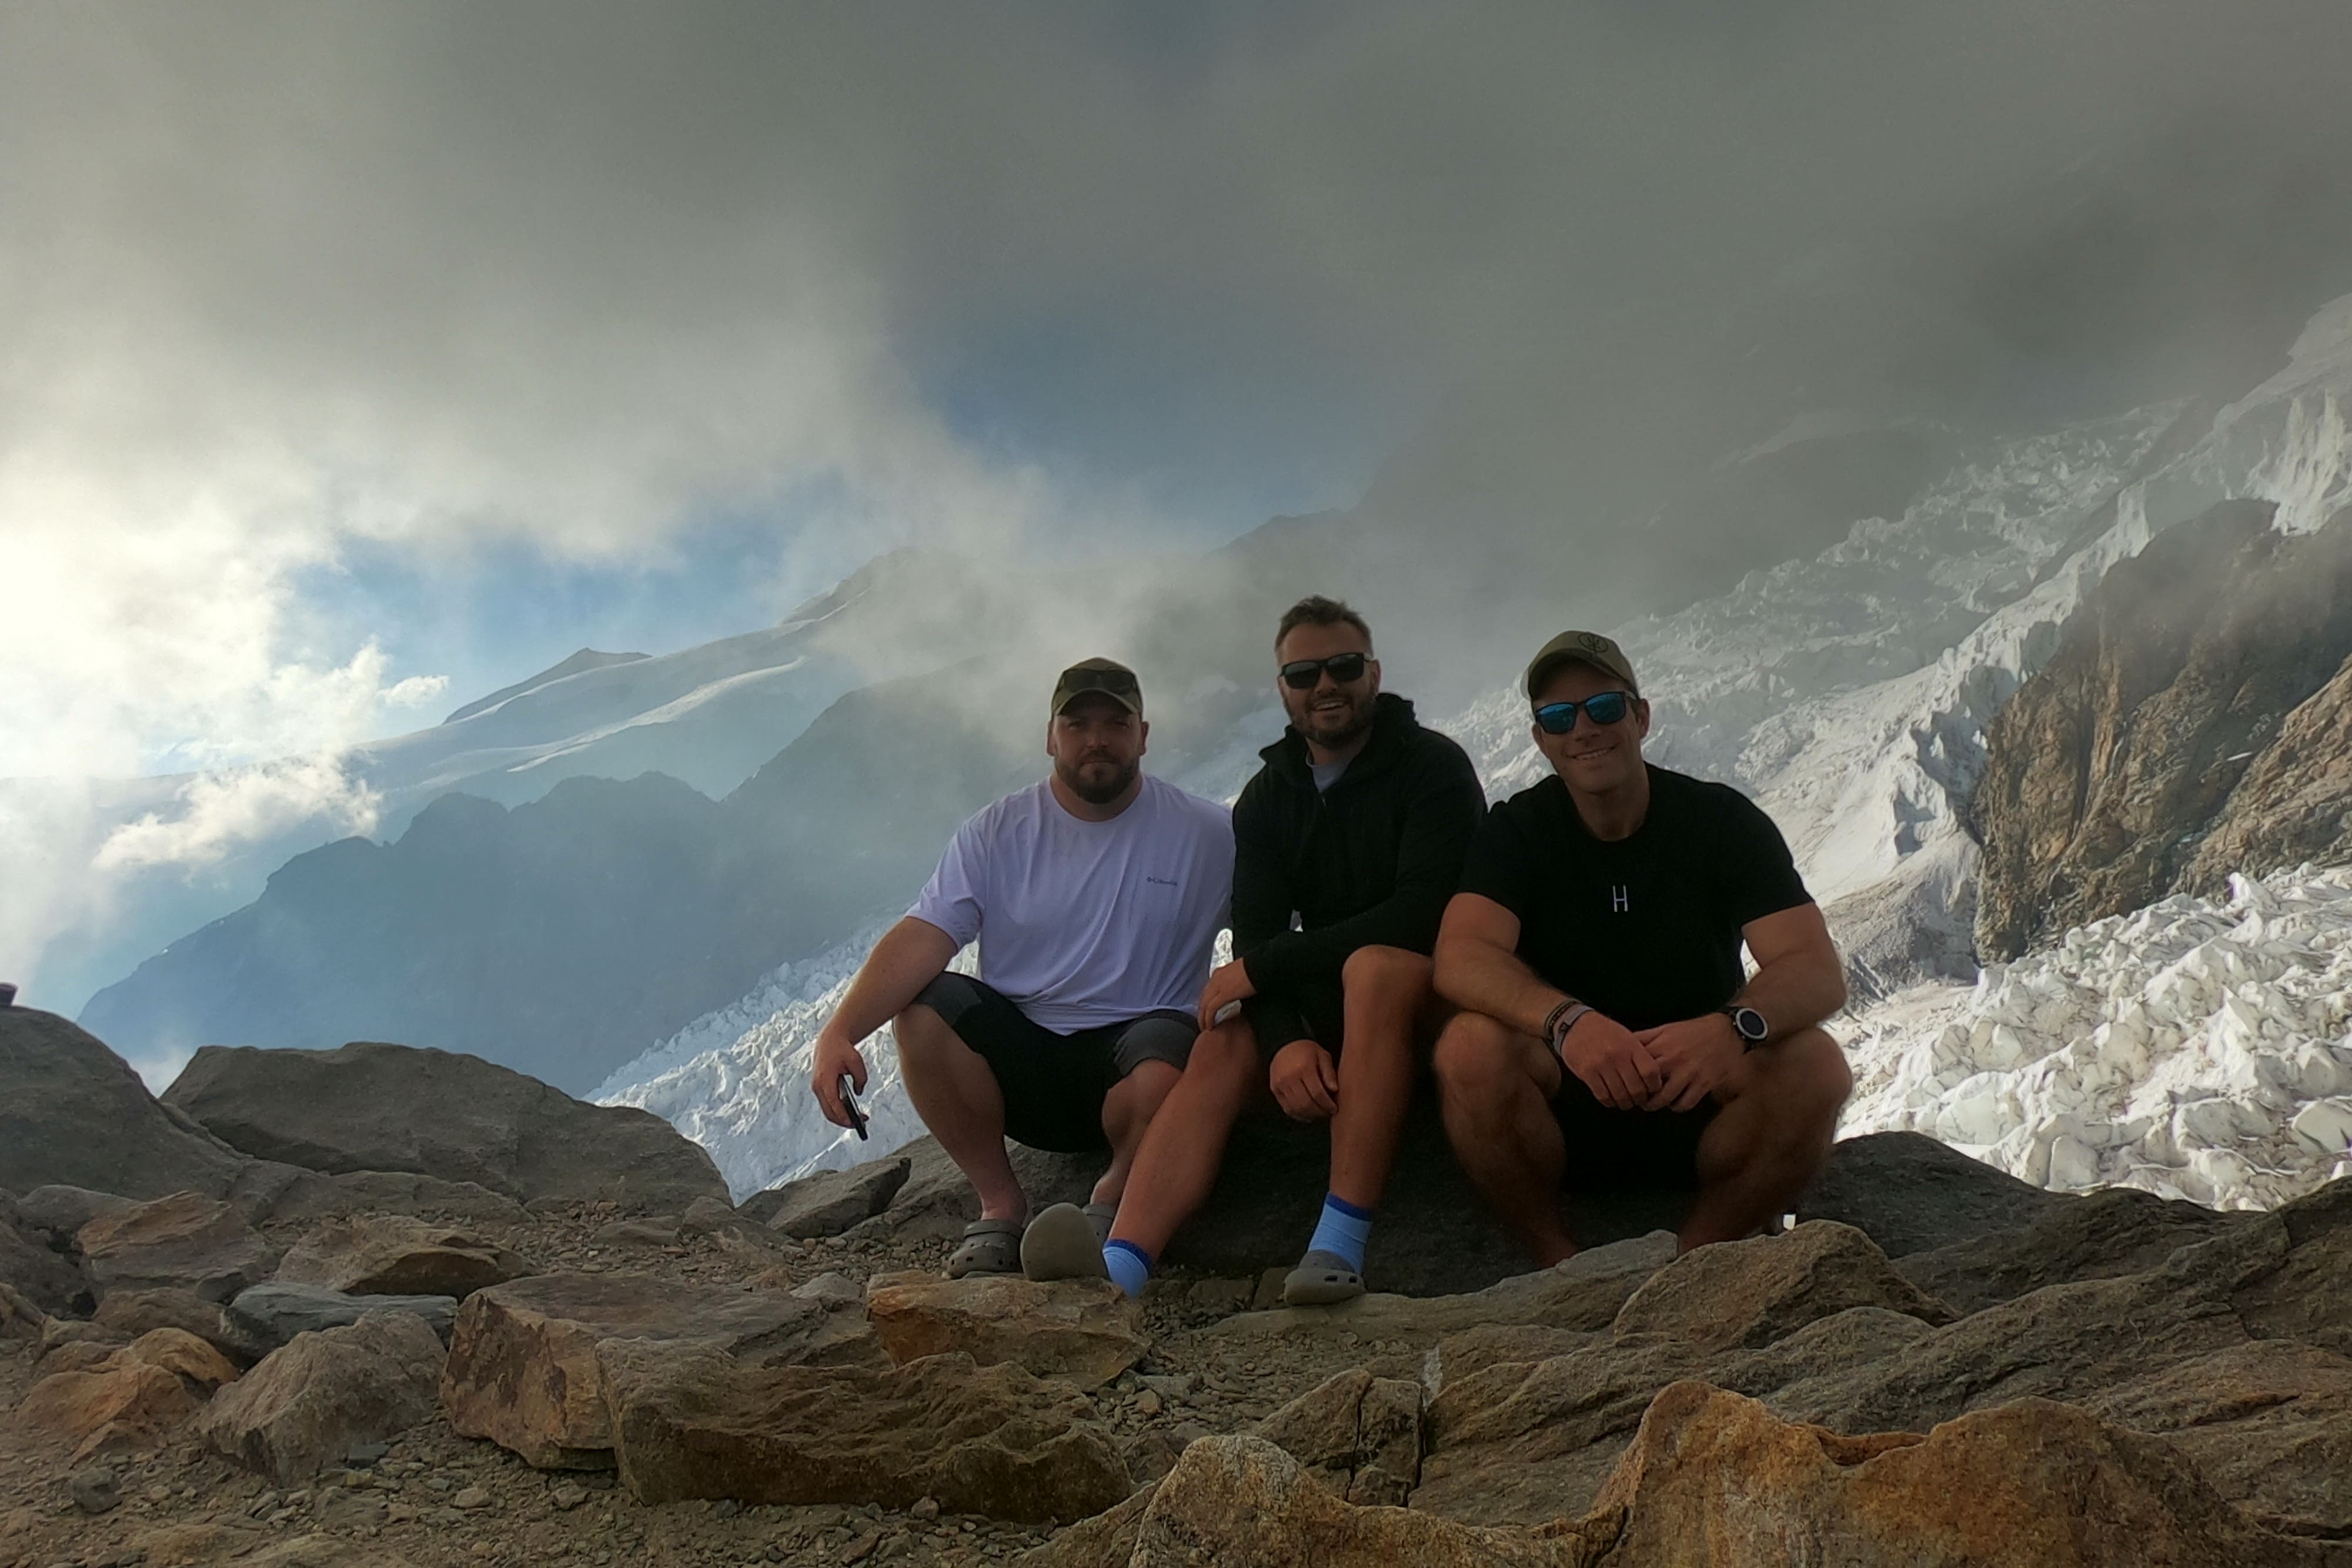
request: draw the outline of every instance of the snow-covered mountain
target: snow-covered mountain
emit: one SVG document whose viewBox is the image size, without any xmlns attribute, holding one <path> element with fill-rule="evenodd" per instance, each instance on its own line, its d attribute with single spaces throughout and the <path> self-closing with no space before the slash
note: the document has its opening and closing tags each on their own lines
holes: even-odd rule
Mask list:
<svg viewBox="0 0 2352 1568">
<path fill-rule="evenodd" d="M 1856 967 L 1863 1011 L 1850 1022 L 1866 1084 L 1851 1123 L 1941 1126 L 1941 1096 L 1958 1088 L 1948 1020 L 1968 998 L 2011 990 L 1904 989 L 1922 978 L 1969 979 L 1974 851 L 1963 813 L 1982 764 L 1985 725 L 2056 646 L 2062 626 L 2109 566 L 2221 499 L 2244 497 L 2276 502 L 2280 528 L 2311 529 L 2346 503 L 2352 468 L 2343 409 L 2352 401 L 2352 298 L 2315 318 L 2282 372 L 2223 410 L 2178 402 L 1989 446 L 1962 462 L 1895 517 L 1864 519 L 1819 554 L 1747 574 L 1728 591 L 1676 612 L 1610 627 L 1631 654 L 1657 710 L 1652 757 L 1665 766 L 1739 783 L 1779 820 Z M 865 937 L 778 972 L 741 1001 L 690 1026 L 607 1081 L 598 1098 L 654 1108 L 705 1141 L 738 1192 L 868 1155 L 917 1128 L 896 1079 L 887 1034 L 868 1046 L 877 1143 L 847 1144 L 805 1103 L 809 1048 L 863 952 Z M 2131 1146 L 2092 1179 L 2131 1179 L 2224 1200 L 2271 1200 L 2303 1178 L 2281 1170 L 2276 1114 L 2261 1154 L 2232 1166 L 2208 1142 L 2158 1144 L 2151 1127 L 2116 1145 L 2062 1133 L 2082 1148 Z M 1524 787 L 1542 766 L 1528 737 L 1524 701 L 1506 675 L 1452 721 L 1427 714 L 1468 747 L 1492 796 Z M 2037 1180 L 2074 1181 L 2084 1170 L 2072 1150 L 2053 1168 L 2061 1114 L 2082 1117 L 2080 1100 L 2045 1088 L 1990 1138 L 2011 1167 Z M 2197 920 L 2185 909 L 2088 937 L 2117 979 L 2171 962 Z M 2324 946 L 2352 925 L 2352 901 L 2314 894 L 2317 882 L 2294 883 L 2301 940 Z M 1255 760 L 1238 740 L 1177 781 L 1229 798 Z M 2305 1040 L 2343 1042 L 2341 1007 L 2292 1039 L 2248 1036 L 2315 1064 Z M 2207 1015 L 2174 1009 L 2180 1039 L 2251 1003 L 2215 995 Z M 2308 1103 L 2339 1092 L 2314 1064 L 2294 1069 Z M 2273 954 L 2271 980 L 2301 998 L 2286 971 L 2303 959 Z M 2352 1139 L 2326 1112 L 2294 1111 L 2313 1129 Z"/>
</svg>

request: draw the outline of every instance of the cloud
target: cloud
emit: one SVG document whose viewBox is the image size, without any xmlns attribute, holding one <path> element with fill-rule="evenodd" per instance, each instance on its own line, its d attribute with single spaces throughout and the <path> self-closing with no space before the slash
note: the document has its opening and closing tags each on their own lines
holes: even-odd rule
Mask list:
<svg viewBox="0 0 2352 1568">
<path fill-rule="evenodd" d="M 776 517 L 819 575 L 901 542 L 946 542 L 994 556 L 1122 549 L 1182 525 L 1188 478 L 1145 472 L 1172 453 L 1207 476 L 1247 432 L 1305 429 L 1296 405 L 1364 394 L 1482 433 L 1433 472 L 1454 493 L 1385 492 L 1409 521 L 1492 486 L 1549 524 L 1570 501 L 1605 518 L 1640 503 L 1655 476 L 1767 438 L 1801 407 L 2017 409 L 2167 387 L 2306 308 L 2322 257 L 2344 256 L 2352 126 L 2337 110 L 2352 15 L 2338 0 L 1990 0 L 1964 6 L 1721 0 L 1436 10 L 1402 0 L 1267 6 L 720 6 L 312 3 L 16 5 L 0 14 L 0 779 L 241 768 L 219 793 L 152 805 L 155 823 L 102 841 L 116 871 L 187 865 L 284 810 L 361 820 L 316 763 L 378 728 L 431 668 L 390 668 L 396 628 L 338 625 L 313 612 L 302 586 L 369 549 L 442 562 L 517 546 L 572 561 L 656 561 L 709 517 Z M 80 845 L 47 885 L 86 883 L 94 845 L 0 839 L 0 879 L 31 886 L 30 854 Z"/>
<path fill-rule="evenodd" d="M 102 842 L 92 863 L 101 871 L 173 864 L 196 866 L 216 863 L 235 847 L 276 836 L 294 825 L 316 821 L 341 835 L 370 835 L 376 827 L 381 800 L 376 791 L 349 778 L 334 758 L 314 757 L 293 761 L 221 770 L 194 776 L 179 794 L 179 814 L 168 820 L 152 812 L 114 830 Z"/>
</svg>

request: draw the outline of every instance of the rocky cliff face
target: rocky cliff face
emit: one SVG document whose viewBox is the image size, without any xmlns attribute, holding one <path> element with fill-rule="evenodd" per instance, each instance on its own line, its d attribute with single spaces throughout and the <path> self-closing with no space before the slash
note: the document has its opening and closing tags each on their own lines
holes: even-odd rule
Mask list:
<svg viewBox="0 0 2352 1568">
<path fill-rule="evenodd" d="M 2352 513 L 2301 537 L 2275 532 L 2269 503 L 2232 501 L 2157 537 L 2137 558 L 2116 566 L 2069 625 L 2057 653 L 1988 728 L 1986 770 L 1971 802 L 1971 824 L 1982 845 L 1976 941 L 1983 957 L 2007 959 L 2072 926 L 2141 906 L 2175 890 L 2217 886 L 2228 874 L 2352 855 L 2346 811 L 2352 804 Z"/>
</svg>

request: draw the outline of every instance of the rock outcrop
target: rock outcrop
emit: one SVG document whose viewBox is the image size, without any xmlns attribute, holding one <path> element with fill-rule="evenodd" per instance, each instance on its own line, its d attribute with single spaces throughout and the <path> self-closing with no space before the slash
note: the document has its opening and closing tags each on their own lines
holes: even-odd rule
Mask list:
<svg viewBox="0 0 2352 1568">
<path fill-rule="evenodd" d="M 241 1341 L 267 1354 L 302 1333 L 351 1325 L 371 1312 L 411 1313 L 424 1322 L 446 1343 L 452 1333 L 459 1301 L 445 1295 L 351 1294 L 320 1286 L 291 1283 L 278 1280 L 252 1287 L 239 1293 L 226 1308 L 226 1319 Z"/>
<path fill-rule="evenodd" d="M 698 1197 L 727 1197 L 725 1186 L 706 1153 L 656 1117 L 634 1108 L 588 1105 L 547 1084 L 475 1057 L 390 1044 L 355 1042 L 329 1051 L 210 1047 L 200 1050 L 164 1095 L 164 1103 L 185 1113 L 228 1145 L 250 1155 L 326 1172 L 410 1172 L 448 1182 L 469 1182 L 515 1200 L 610 1200 L 638 1210 L 679 1213 Z"/>
<path fill-rule="evenodd" d="M 700 1290 L 640 1277 L 558 1273 L 520 1280 L 477 1292 L 464 1303 L 455 1325 L 440 1391 L 441 1407 L 459 1434 L 488 1438 L 542 1469 L 602 1469 L 614 1464 L 614 1426 L 598 1354 L 600 1345 L 618 1340 L 707 1347 L 746 1364 L 821 1356 L 856 1342 L 821 1305 L 778 1293 Z"/>
<path fill-rule="evenodd" d="M 58 1183 L 142 1200 L 185 1190 L 217 1197 L 226 1193 L 247 1159 L 150 1094 L 133 1070 L 101 1041 L 63 1018 L 37 1009 L 0 1008 L 0 1187 L 19 1193 Z"/>
<path fill-rule="evenodd" d="M 330 1464 L 340 1464 L 354 1446 L 382 1440 L 431 1416 L 435 1408 L 444 1360 L 443 1345 L 422 1318 L 405 1312 L 380 1312 L 367 1314 L 351 1325 L 299 1334 L 267 1357 L 238 1383 L 215 1396 L 199 1422 L 198 1433 L 207 1445 L 280 1483 L 301 1483 Z"/>
<path fill-rule="evenodd" d="M 896 1369 L 744 1365 L 716 1347 L 613 1343 L 603 1354 L 622 1483 L 642 1502 L 720 1497 L 752 1503 L 877 1502 L 903 1509 L 929 1497 L 942 1510 L 1039 1522 L 1076 1520 L 1115 1506 L 1133 1489 L 1118 1448 L 1092 1419 L 1092 1406 L 1066 1385 L 1034 1378 L 1010 1364 L 982 1368 L 964 1355 L 935 1355 Z"/>
<path fill-rule="evenodd" d="M 1987 958 L 2011 958 L 2068 928 L 2146 905 L 2175 889 L 2211 886 L 2233 871 L 2259 874 L 2304 861 L 2352 855 L 2344 811 L 2352 802 L 2352 751 L 2346 751 L 2345 663 L 2352 653 L 2352 517 L 2340 514 L 2315 534 L 2290 538 L 2273 530 L 2269 503 L 2233 500 L 2155 537 L 2138 557 L 2112 567 L 2065 630 L 2057 651 L 1986 728 L 1986 762 L 1969 811 L 1981 848 L 1977 920 L 1978 949 Z"/>
<path fill-rule="evenodd" d="M 762 1223 L 789 1237 L 806 1239 L 835 1236 L 865 1219 L 882 1212 L 906 1184 L 913 1166 L 910 1157 L 902 1154 L 838 1171 L 818 1173 L 752 1196 L 738 1210 L 743 1217 Z"/>
</svg>

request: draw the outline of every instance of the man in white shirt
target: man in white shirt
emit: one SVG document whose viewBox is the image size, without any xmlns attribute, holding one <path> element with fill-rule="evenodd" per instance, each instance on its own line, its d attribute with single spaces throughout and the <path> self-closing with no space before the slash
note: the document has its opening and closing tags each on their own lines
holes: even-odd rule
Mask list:
<svg viewBox="0 0 2352 1568">
<path fill-rule="evenodd" d="M 1229 904 L 1234 844 L 1228 810 L 1140 772 L 1149 730 L 1135 673 L 1109 659 L 1088 659 L 1064 671 L 1054 692 L 1045 747 L 1054 767 L 1047 779 L 994 802 L 962 824 L 915 906 L 877 943 L 816 1042 L 812 1088 L 830 1121 L 850 1124 L 837 1085 L 845 1073 L 862 1091 L 867 1070 L 857 1045 L 887 1021 L 893 1023 L 908 1092 L 925 1124 L 977 1189 L 982 1212 L 949 1263 L 950 1274 L 1018 1271 L 1028 1203 L 1006 1156 L 1003 1138 L 1065 1153 L 1108 1147 L 1112 1158 L 1085 1213 L 1099 1237 L 1108 1228 L 1145 1128 L 1180 1075 L 1199 1029 L 1194 1010 Z M 956 952 L 978 939 L 978 977 L 946 972 Z"/>
</svg>

